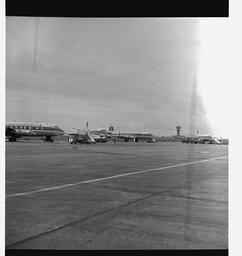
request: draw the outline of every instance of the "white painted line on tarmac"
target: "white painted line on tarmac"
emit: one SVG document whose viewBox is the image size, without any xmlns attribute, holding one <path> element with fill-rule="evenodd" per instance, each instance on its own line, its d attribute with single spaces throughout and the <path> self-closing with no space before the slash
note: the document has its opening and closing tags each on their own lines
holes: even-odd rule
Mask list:
<svg viewBox="0 0 242 256">
<path fill-rule="evenodd" d="M 168 166 L 156 168 L 149 169 L 143 170 L 127 173 L 117 175 L 106 177 L 82 181 L 75 183 L 68 184 L 57 186 L 36 190 L 20 193 L 6 195 L 6 198 L 11 198 L 16 197 L 25 196 L 33 194 L 38 193 L 49 191 L 56 190 L 68 187 L 76 186 L 78 185 L 91 183 L 101 181 L 123 177 L 136 174 L 154 171 L 156 171 L 173 168 L 178 167 L 195 164 L 212 161 L 215 160 L 227 158 L 229 156 L 224 156 L 220 157 L 208 159 L 197 161 L 190 162 L 179 164 Z"/>
</svg>

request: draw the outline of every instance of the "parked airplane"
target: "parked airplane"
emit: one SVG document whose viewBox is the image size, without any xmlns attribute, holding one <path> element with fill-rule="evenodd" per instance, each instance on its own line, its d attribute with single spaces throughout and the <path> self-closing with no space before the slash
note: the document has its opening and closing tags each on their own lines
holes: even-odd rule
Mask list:
<svg viewBox="0 0 242 256">
<path fill-rule="evenodd" d="M 99 129 L 91 130 L 88 129 L 88 122 L 86 125 L 86 130 L 81 130 L 74 128 L 74 129 L 78 130 L 78 133 L 75 133 L 69 134 L 69 142 L 72 143 L 85 143 L 102 142 L 107 142 L 109 138 L 110 139 L 112 138 L 115 143 L 117 139 L 121 139 L 125 141 L 126 142 L 130 141 L 137 142 L 139 141 L 156 142 L 155 137 L 150 133 L 145 132 L 139 133 L 132 132 L 128 133 L 118 132 L 119 133 L 114 133 L 114 127 L 110 126 L 108 132 L 107 130 L 103 128 Z"/>
<path fill-rule="evenodd" d="M 201 144 L 222 144 L 222 140 L 220 140 L 216 138 L 209 135 L 205 135 L 201 136 L 187 137 L 183 138 L 182 142 L 184 143 Z"/>
<path fill-rule="evenodd" d="M 64 135 L 64 131 L 54 124 L 45 123 L 41 123 L 35 122 L 37 123 L 33 123 L 27 122 L 29 123 L 23 122 L 7 122 L 6 125 L 6 135 L 8 138 L 9 142 L 13 142 L 17 140 L 17 138 L 19 138 L 23 136 L 29 136 L 44 137 L 44 141 L 51 142 L 53 142 L 53 136 L 55 136 Z"/>
<path fill-rule="evenodd" d="M 117 138 L 124 139 L 125 142 L 127 142 L 131 140 L 134 142 L 143 141 L 152 142 L 156 142 L 154 135 L 150 134 L 152 133 L 144 132 L 139 133 L 133 132 L 122 132 L 114 133 L 114 127 L 112 126 L 109 127 L 109 132 L 107 132 L 109 136 L 113 137 L 114 139 Z"/>
<path fill-rule="evenodd" d="M 222 144 L 222 140 L 215 137 L 213 137 L 209 135 L 201 135 L 199 136 L 198 137 L 199 143 L 204 144 Z"/>
<path fill-rule="evenodd" d="M 111 137 L 117 138 L 124 139 L 125 142 L 131 141 L 132 140 L 134 142 L 143 141 L 152 142 L 156 142 L 154 136 L 150 133 L 143 132 L 141 133 L 135 133 L 131 132 L 127 133 L 120 132 L 118 133 L 112 133 Z"/>
</svg>

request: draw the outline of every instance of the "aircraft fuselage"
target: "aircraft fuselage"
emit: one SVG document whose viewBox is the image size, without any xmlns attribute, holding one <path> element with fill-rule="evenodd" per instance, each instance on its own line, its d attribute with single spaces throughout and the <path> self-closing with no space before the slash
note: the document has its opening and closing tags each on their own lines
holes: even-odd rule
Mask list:
<svg viewBox="0 0 242 256">
<path fill-rule="evenodd" d="M 123 139 L 127 142 L 131 140 L 134 140 L 136 142 L 140 141 L 155 142 L 154 136 L 150 133 L 116 133 L 112 135 L 115 137 L 117 137 Z"/>
<path fill-rule="evenodd" d="M 7 122 L 6 125 L 6 135 L 9 139 L 9 141 L 16 141 L 16 139 L 21 137 L 24 136 L 32 136 L 45 137 L 45 141 L 53 141 L 52 136 L 57 136 L 64 135 L 64 131 L 61 129 L 56 125 L 45 123 L 25 123 L 11 122 Z"/>
</svg>

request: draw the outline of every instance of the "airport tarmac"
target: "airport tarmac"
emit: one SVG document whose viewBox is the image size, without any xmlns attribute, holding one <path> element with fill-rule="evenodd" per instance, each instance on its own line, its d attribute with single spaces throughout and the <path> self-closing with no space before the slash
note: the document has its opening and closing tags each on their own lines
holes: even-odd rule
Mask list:
<svg viewBox="0 0 242 256">
<path fill-rule="evenodd" d="M 6 143 L 6 249 L 13 249 L 190 249 L 228 249 L 228 145 L 184 144 L 178 142 L 142 143 L 103 143 L 92 145 L 72 145 L 65 142 L 44 143 L 40 141 Z"/>
</svg>

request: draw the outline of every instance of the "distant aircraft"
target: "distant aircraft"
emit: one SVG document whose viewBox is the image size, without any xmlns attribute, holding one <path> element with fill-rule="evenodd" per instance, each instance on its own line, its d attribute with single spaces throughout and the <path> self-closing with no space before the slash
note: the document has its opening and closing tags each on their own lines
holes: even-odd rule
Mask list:
<svg viewBox="0 0 242 256">
<path fill-rule="evenodd" d="M 139 133 L 128 132 L 126 133 L 120 132 L 118 133 L 112 133 L 112 135 L 110 136 L 114 137 L 124 139 L 125 142 L 127 142 L 132 140 L 134 142 L 143 141 L 152 142 L 156 142 L 154 136 L 150 133 L 145 132 Z"/>
<path fill-rule="evenodd" d="M 151 133 L 145 132 L 138 133 L 132 132 L 120 132 L 114 133 L 114 128 L 111 124 L 110 126 L 108 130 L 108 131 L 104 128 L 97 129 L 93 130 L 89 130 L 88 127 L 88 121 L 86 124 L 86 128 L 85 132 L 82 128 L 82 130 L 74 128 L 72 128 L 78 131 L 78 133 L 75 133 L 69 134 L 69 142 L 72 143 L 85 143 L 102 142 L 107 142 L 108 138 L 113 138 L 114 142 L 118 139 L 122 139 L 126 142 L 133 141 L 134 143 L 140 141 L 145 141 L 149 142 L 154 143 L 156 142 L 155 138 Z"/>
<path fill-rule="evenodd" d="M 57 136 L 64 135 L 65 132 L 56 125 L 55 124 L 43 123 L 35 122 L 37 123 L 33 123 L 27 122 L 29 123 L 23 122 L 7 122 L 6 125 L 6 135 L 8 138 L 9 142 L 14 142 L 19 138 L 23 136 L 29 136 L 44 137 L 44 141 L 49 142 L 53 142 L 53 136 Z"/>
<path fill-rule="evenodd" d="M 201 144 L 222 144 L 222 140 L 220 138 L 220 140 L 216 138 L 209 135 L 199 135 L 201 136 L 187 137 L 183 138 L 182 142 L 184 143 Z"/>
<path fill-rule="evenodd" d="M 155 143 L 156 141 L 154 135 L 150 134 L 152 133 L 144 132 L 139 133 L 133 132 L 122 132 L 114 133 L 114 127 L 112 126 L 109 127 L 109 132 L 107 132 L 108 135 L 115 138 L 119 138 L 124 139 L 125 142 L 127 142 L 131 140 L 134 142 L 143 141 L 151 142 Z"/>
<path fill-rule="evenodd" d="M 222 144 L 222 141 L 219 139 L 215 137 L 213 137 L 210 135 L 202 135 L 198 136 L 199 143 L 204 144 Z"/>
</svg>

